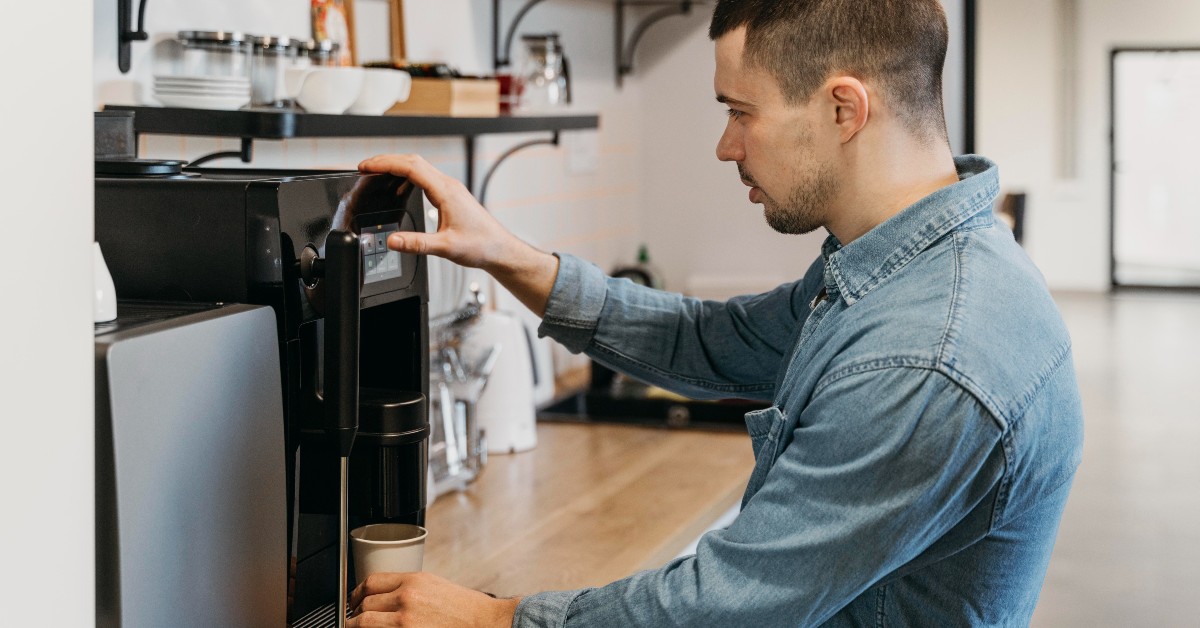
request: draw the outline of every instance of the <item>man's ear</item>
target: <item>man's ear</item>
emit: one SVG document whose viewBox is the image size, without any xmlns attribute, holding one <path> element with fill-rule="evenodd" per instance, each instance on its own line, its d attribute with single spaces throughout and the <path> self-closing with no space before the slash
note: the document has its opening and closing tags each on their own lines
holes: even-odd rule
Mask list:
<svg viewBox="0 0 1200 628">
<path fill-rule="evenodd" d="M 865 86 L 860 80 L 849 76 L 838 76 L 829 80 L 824 87 L 824 91 L 834 108 L 835 123 L 839 128 L 839 135 L 842 143 L 850 142 L 866 125 L 870 114 L 870 100 Z"/>
</svg>

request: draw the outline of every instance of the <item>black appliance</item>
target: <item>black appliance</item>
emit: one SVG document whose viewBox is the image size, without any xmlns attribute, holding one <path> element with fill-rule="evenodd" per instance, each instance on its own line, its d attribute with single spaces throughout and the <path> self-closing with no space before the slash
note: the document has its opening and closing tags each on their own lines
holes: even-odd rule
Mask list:
<svg viewBox="0 0 1200 628">
<path fill-rule="evenodd" d="M 288 624 L 309 626 L 317 614 L 333 615 L 339 581 L 339 458 L 349 450 L 349 516 L 351 526 L 380 522 L 424 523 L 428 435 L 428 330 L 426 262 L 421 258 L 387 251 L 384 242 L 391 231 L 424 231 L 423 195 L 409 181 L 397 177 L 340 172 L 186 169 L 176 176 L 96 176 L 96 234 L 121 298 L 200 302 L 231 302 L 271 306 L 276 317 L 285 426 L 282 447 L 285 453 L 290 565 L 278 565 L 294 575 L 294 598 L 288 601 Z M 335 265 L 333 252 L 355 244 L 353 272 L 339 291 L 323 274 Z M 356 408 L 360 425 L 337 425 L 333 406 Z M 325 330 L 337 325 L 339 338 L 325 338 Z M 341 294 L 340 300 L 327 294 L 332 288 Z"/>
</svg>

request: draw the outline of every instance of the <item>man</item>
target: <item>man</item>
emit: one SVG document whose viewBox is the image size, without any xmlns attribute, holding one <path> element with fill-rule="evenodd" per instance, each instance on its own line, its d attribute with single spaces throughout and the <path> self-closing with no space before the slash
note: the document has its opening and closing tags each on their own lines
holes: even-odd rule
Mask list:
<svg viewBox="0 0 1200 628">
<path fill-rule="evenodd" d="M 804 233 L 823 226 L 830 233 L 821 255 L 801 280 L 762 295 L 705 303 L 616 281 L 572 256 L 541 253 L 510 235 L 457 183 L 414 156 L 377 157 L 362 163 L 362 170 L 410 176 L 442 211 L 438 234 L 395 234 L 388 246 L 486 269 L 544 320 L 541 331 L 611 367 L 694 397 L 748 397 L 772 401 L 772 407 L 745 417 L 756 459 L 738 518 L 730 527 L 704 535 L 695 554 L 603 587 L 499 601 L 425 573 L 375 576 L 353 593 L 354 626 L 902 626 L 1027 625 L 1034 608 L 1082 445 L 1082 417 L 1068 335 L 1039 274 L 991 212 L 998 185 L 996 167 L 982 157 L 951 158 L 939 89 L 948 34 L 939 0 L 719 0 L 709 33 L 716 42 L 716 94 L 730 109 L 717 157 L 736 164 L 752 203 L 762 203 L 767 223 L 782 233 Z"/>
</svg>

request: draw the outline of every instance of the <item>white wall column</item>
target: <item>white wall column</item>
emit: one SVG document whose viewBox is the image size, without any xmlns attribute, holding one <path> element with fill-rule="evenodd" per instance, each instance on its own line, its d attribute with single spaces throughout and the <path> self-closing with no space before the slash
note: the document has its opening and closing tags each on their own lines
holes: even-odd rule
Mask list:
<svg viewBox="0 0 1200 628">
<path fill-rule="evenodd" d="M 5 8 L 12 55 L 4 74 L 4 97 L 0 99 L 0 119 L 5 121 L 3 148 L 0 152 L 0 211 L 4 227 L 5 280 L 0 305 L 0 327 L 5 331 L 0 356 L 0 499 L 5 513 L 0 519 L 0 550 L 5 574 L 0 600 L 5 625 L 94 626 L 94 533 L 92 259 L 93 224 L 92 1 L 64 0 L 57 2 L 9 3 Z"/>
</svg>

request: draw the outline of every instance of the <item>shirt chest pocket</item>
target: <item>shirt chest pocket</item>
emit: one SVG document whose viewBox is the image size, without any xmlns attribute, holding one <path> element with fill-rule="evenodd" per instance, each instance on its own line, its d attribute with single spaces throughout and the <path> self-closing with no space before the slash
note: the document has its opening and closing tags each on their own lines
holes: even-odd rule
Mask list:
<svg viewBox="0 0 1200 628">
<path fill-rule="evenodd" d="M 743 500 L 743 507 L 764 483 L 767 475 L 778 457 L 782 433 L 785 426 L 785 418 L 779 408 L 773 406 L 768 408 L 746 414 L 745 419 L 755 459 L 755 465 L 749 480 Z"/>
</svg>

